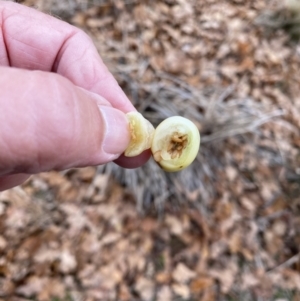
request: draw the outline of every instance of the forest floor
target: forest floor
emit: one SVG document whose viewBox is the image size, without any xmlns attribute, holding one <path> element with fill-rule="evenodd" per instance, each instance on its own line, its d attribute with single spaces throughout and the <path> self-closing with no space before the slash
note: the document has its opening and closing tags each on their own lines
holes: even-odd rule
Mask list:
<svg viewBox="0 0 300 301">
<path fill-rule="evenodd" d="M 174 174 L 165 174 L 151 161 L 138 170 L 124 170 L 111 163 L 104 166 L 45 173 L 31 177 L 25 184 L 0 194 L 0 300 L 79 301 L 173 301 L 177 300 L 196 301 L 269 301 L 300 301 L 300 25 L 299 18 L 283 8 L 282 1 L 244 0 L 167 0 L 163 1 L 113 0 L 84 1 L 76 0 L 24 0 L 24 4 L 53 15 L 83 29 L 93 40 L 101 56 L 137 109 L 154 124 L 171 115 L 183 115 L 194 121 L 200 129 L 202 141 L 200 152 L 194 164 L 185 171 Z"/>
</svg>

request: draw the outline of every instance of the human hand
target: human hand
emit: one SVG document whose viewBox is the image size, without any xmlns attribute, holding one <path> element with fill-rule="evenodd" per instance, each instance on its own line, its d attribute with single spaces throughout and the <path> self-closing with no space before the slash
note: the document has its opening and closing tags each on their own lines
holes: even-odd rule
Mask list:
<svg viewBox="0 0 300 301">
<path fill-rule="evenodd" d="M 136 110 L 134 108 L 100 58 L 90 38 L 80 30 L 64 22 L 30 8 L 10 2 L 0 1 L 0 166 L 0 191 L 22 183 L 31 174 L 52 170 L 61 170 L 69 168 L 103 164 L 113 160 L 122 167 L 133 168 L 142 165 L 149 159 L 150 153 L 146 152 L 135 158 L 125 158 L 122 154 L 128 145 L 130 138 L 125 113 Z"/>
</svg>

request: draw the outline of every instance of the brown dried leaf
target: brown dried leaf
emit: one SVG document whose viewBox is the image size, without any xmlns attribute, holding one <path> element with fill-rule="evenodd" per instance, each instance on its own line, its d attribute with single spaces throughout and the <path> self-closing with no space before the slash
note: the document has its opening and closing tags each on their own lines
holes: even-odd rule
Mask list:
<svg viewBox="0 0 300 301">
<path fill-rule="evenodd" d="M 183 263 L 179 263 L 175 268 L 172 274 L 172 277 L 176 282 L 181 283 L 186 283 L 190 281 L 192 279 L 196 277 L 196 272 L 190 269 L 184 264 Z"/>
<path fill-rule="evenodd" d="M 190 296 L 190 292 L 189 287 L 185 284 L 181 284 L 177 283 L 179 284 L 173 284 L 172 286 L 172 290 L 174 293 L 176 295 L 184 299 L 188 299 Z"/>
<path fill-rule="evenodd" d="M 172 292 L 169 286 L 163 285 L 165 286 L 163 286 L 158 290 L 157 295 L 157 301 L 172 301 Z"/>
<path fill-rule="evenodd" d="M 202 292 L 213 285 L 214 283 L 213 279 L 211 277 L 201 276 L 196 278 L 191 282 L 190 287 L 191 291 L 193 294 Z"/>
<path fill-rule="evenodd" d="M 138 278 L 134 287 L 136 291 L 142 299 L 142 300 L 149 301 L 153 299 L 154 295 L 154 289 L 155 287 L 153 281 L 152 281 L 149 279 L 143 277 L 139 277 L 141 278 Z"/>
</svg>

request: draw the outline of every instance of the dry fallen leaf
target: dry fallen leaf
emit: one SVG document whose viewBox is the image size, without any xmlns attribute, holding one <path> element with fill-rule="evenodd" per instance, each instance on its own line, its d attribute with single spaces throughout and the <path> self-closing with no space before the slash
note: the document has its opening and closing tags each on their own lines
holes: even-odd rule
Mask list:
<svg viewBox="0 0 300 301">
<path fill-rule="evenodd" d="M 188 286 L 184 284 L 174 284 L 172 285 L 172 289 L 174 293 L 174 294 L 184 299 L 188 299 L 190 296 L 190 291 Z"/>
<path fill-rule="evenodd" d="M 138 293 L 142 300 L 148 301 L 152 300 L 152 299 L 154 295 L 154 282 L 149 279 L 142 277 L 138 279 L 135 285 L 135 289 Z"/>
<path fill-rule="evenodd" d="M 186 283 L 190 281 L 192 279 L 196 277 L 196 273 L 192 270 L 188 268 L 185 264 L 181 263 L 179 263 L 175 268 L 172 274 L 172 277 L 176 282 L 181 283 Z"/>
<path fill-rule="evenodd" d="M 158 290 L 157 295 L 157 301 L 172 301 L 172 292 L 170 288 L 171 287 L 164 285 L 166 286 L 163 286 Z"/>
<path fill-rule="evenodd" d="M 191 282 L 190 287 L 192 293 L 197 293 L 202 292 L 213 285 L 214 283 L 213 279 L 209 277 L 201 276 L 196 278 Z"/>
</svg>

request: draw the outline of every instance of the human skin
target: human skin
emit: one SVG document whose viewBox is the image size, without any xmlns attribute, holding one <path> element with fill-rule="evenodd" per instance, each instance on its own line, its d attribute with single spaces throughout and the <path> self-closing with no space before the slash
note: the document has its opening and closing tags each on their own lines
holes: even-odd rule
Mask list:
<svg viewBox="0 0 300 301">
<path fill-rule="evenodd" d="M 62 21 L 27 7 L 12 2 L 0 1 L 0 144 L 0 191 L 20 184 L 32 174 L 52 170 L 62 170 L 70 168 L 104 164 L 113 160 L 122 167 L 133 168 L 143 165 L 150 158 L 150 153 L 146 152 L 135 158 L 125 158 L 122 154 L 128 145 L 130 138 L 127 120 L 125 114 L 135 109 L 101 59 L 90 38 L 82 31 Z"/>
</svg>

